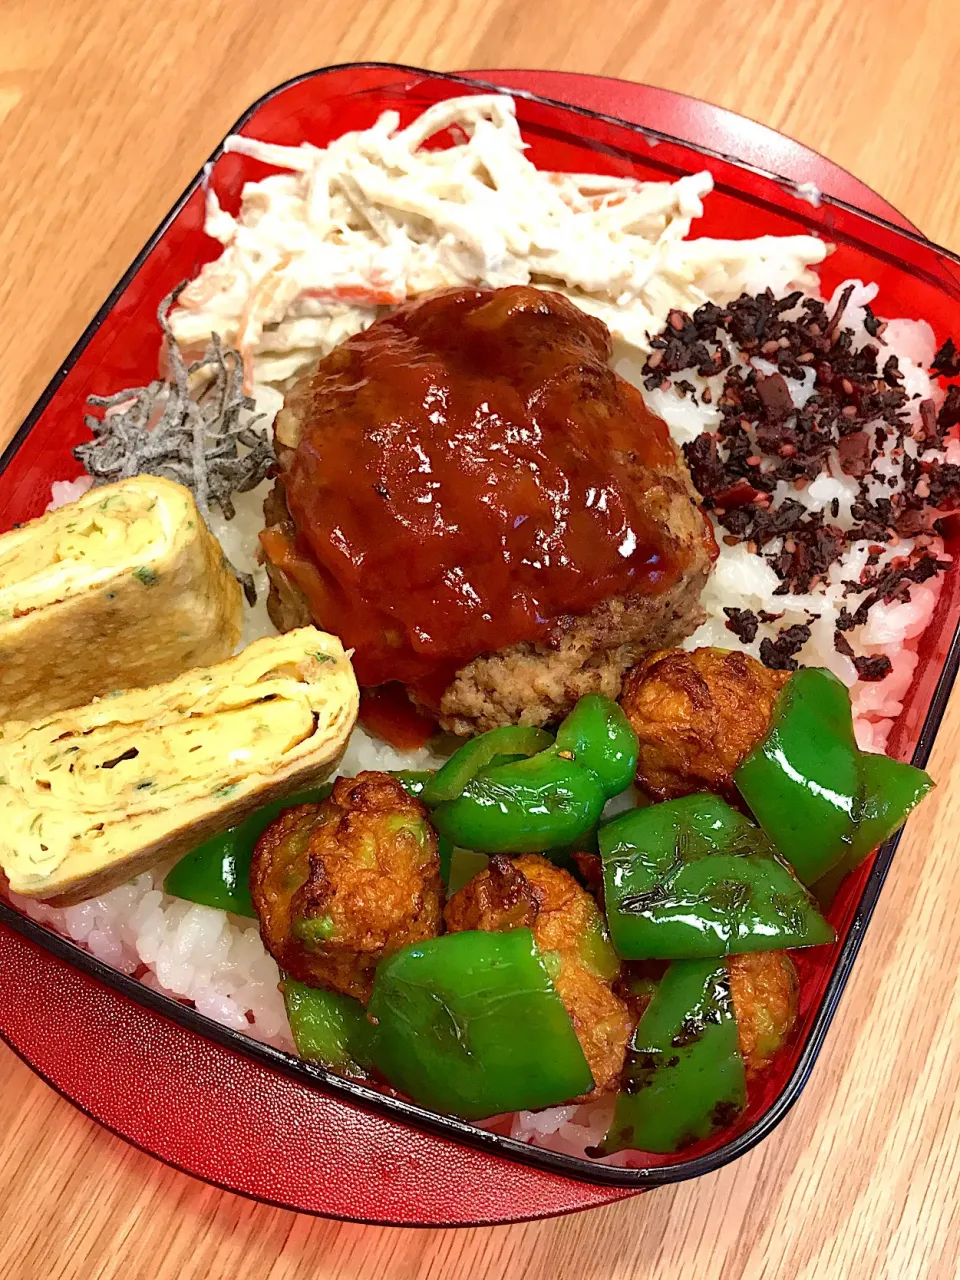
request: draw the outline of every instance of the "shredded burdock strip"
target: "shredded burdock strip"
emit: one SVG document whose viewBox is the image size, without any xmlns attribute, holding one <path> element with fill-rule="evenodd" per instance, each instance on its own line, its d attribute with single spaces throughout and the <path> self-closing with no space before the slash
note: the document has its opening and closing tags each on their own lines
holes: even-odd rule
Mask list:
<svg viewBox="0 0 960 1280">
<path fill-rule="evenodd" d="M 208 525 L 212 506 L 217 506 L 228 521 L 236 515 L 231 495 L 255 489 L 270 473 L 276 459 L 264 424 L 266 415 L 247 417 L 256 408 L 255 401 L 243 391 L 243 365 L 238 351 L 224 347 L 215 332 L 201 358 L 187 365 L 169 323 L 169 315 L 188 281 L 182 281 L 159 305 L 157 317 L 164 336 L 167 376 L 142 387 L 126 389 L 108 396 L 89 396 L 87 403 L 104 415 L 86 414 L 84 420 L 94 439 L 75 447 L 72 452 L 98 486 L 143 474 L 163 476 L 190 488 Z M 253 577 L 230 566 L 251 605 L 257 600 Z"/>
</svg>

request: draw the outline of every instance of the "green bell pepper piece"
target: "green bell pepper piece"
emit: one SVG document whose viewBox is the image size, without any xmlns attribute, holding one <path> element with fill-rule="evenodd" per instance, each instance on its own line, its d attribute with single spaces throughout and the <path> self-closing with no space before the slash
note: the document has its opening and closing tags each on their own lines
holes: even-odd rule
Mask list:
<svg viewBox="0 0 960 1280">
<path fill-rule="evenodd" d="M 449 866 L 449 874 L 445 882 L 447 895 L 449 897 L 456 893 L 486 868 L 489 862 L 488 855 L 465 849 L 453 848 Z M 450 846 L 443 836 L 440 840 Z"/>
<path fill-rule="evenodd" d="M 580 698 L 573 710 L 562 722 L 557 732 L 555 748 L 559 753 L 567 753 L 580 766 L 590 770 L 598 777 L 607 800 L 621 792 L 634 780 L 639 749 L 637 736 L 619 705 L 610 699 L 598 694 L 591 694 Z"/>
<path fill-rule="evenodd" d="M 489 853 L 556 852 L 556 860 L 563 861 L 563 849 L 582 838 L 596 824 L 606 800 L 624 790 L 634 776 L 638 749 L 637 738 L 617 704 L 597 694 L 582 698 L 560 726 L 556 742 L 545 731 L 509 725 L 479 736 L 459 749 L 424 788 L 421 799 L 432 808 L 435 829 L 461 847 Z"/>
<path fill-rule="evenodd" d="M 708 793 L 696 795 L 627 812 L 600 829 L 606 912 L 613 944 L 624 959 L 690 959 L 831 943 L 836 935 L 789 867 L 781 861 L 764 833 L 721 799 Z"/>
<path fill-rule="evenodd" d="M 926 772 L 881 754 L 860 753 L 862 796 L 858 824 L 849 847 L 839 862 L 813 884 L 812 888 L 818 900 L 825 906 L 832 902 L 843 879 L 858 866 L 902 825 L 911 811 L 929 792 L 935 784 Z"/>
<path fill-rule="evenodd" d="M 628 1050 L 623 1089 L 617 1099 L 613 1121 L 597 1153 L 604 1156 L 626 1148 L 671 1154 L 731 1124 L 746 1105 L 745 1069 L 739 1050 L 737 1026 L 725 963 L 714 960 L 677 960 L 669 966 L 635 1031 Z"/>
<path fill-rule="evenodd" d="M 862 787 L 862 803 L 850 850 L 851 862 L 856 866 L 895 832 L 905 821 L 908 815 L 935 785 L 931 777 L 924 771 L 881 754 L 860 753 L 860 764 Z"/>
<path fill-rule="evenodd" d="M 255 845 L 267 827 L 285 809 L 296 805 L 322 802 L 331 794 L 331 783 L 304 791 L 264 806 L 238 825 L 210 838 L 175 864 L 164 880 L 164 891 L 173 896 L 248 917 L 256 916 L 249 890 L 250 868 Z"/>
<path fill-rule="evenodd" d="M 861 788 L 859 753 L 854 738 L 849 692 L 839 679 L 825 669 L 807 668 L 796 672 L 782 689 L 775 706 L 770 731 L 734 772 L 734 781 L 757 821 L 806 885 L 813 883 L 839 862 L 851 845 L 857 820 Z"/>
<path fill-rule="evenodd" d="M 390 771 L 392 776 L 398 780 L 410 796 L 414 798 L 420 798 L 425 788 L 434 776 L 433 771 L 400 771 Z"/>
<path fill-rule="evenodd" d="M 472 778 L 461 795 L 437 806 L 430 817 L 436 830 L 458 846 L 487 853 L 520 853 L 541 852 L 570 844 L 597 824 L 606 799 L 597 776 L 550 750 L 513 763 L 485 769 Z"/>
<path fill-rule="evenodd" d="M 422 1106 L 467 1119 L 478 1119 L 508 1111 L 543 1108 L 564 1102 L 593 1088 L 593 1079 L 568 1014 L 555 989 L 528 927 L 501 933 L 474 931 L 452 934 L 410 945 L 380 963 L 368 1011 L 376 1027 L 372 1049 L 374 1063 L 385 1079 Z"/>
<path fill-rule="evenodd" d="M 289 1023 L 298 1054 L 303 1059 L 316 1062 L 341 1074 L 360 1075 L 369 1073 L 371 1066 L 370 1047 L 374 1029 L 359 1001 L 335 991 L 310 987 L 284 974 L 280 984 Z"/>
<path fill-rule="evenodd" d="M 881 755 L 861 752 L 856 746 L 849 693 L 843 683 L 823 669 L 809 668 L 797 672 L 784 687 L 775 706 L 770 730 L 758 747 L 746 757 L 734 775 L 734 781 L 761 826 L 806 884 L 816 884 L 819 900 L 828 901 L 842 879 L 905 821 L 909 813 L 934 785 L 928 774 Z"/>
<path fill-rule="evenodd" d="M 475 737 L 458 749 L 433 776 L 421 792 L 421 799 L 430 808 L 461 795 L 471 780 L 479 771 L 493 764 L 498 756 L 531 757 L 554 743 L 552 735 L 543 730 L 525 726 L 503 726 Z"/>
</svg>

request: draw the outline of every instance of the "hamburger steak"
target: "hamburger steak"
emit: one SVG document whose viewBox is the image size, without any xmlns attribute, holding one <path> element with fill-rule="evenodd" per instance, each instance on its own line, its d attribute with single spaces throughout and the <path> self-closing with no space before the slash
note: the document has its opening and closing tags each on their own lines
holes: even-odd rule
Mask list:
<svg viewBox="0 0 960 1280">
<path fill-rule="evenodd" d="M 525 285 L 496 290 L 471 288 L 448 291 L 406 304 L 334 350 L 294 384 L 276 421 L 279 479 L 265 506 L 264 547 L 271 579 L 270 615 L 282 631 L 312 620 L 353 648 L 358 681 L 367 688 L 399 680 L 417 706 L 431 711 L 448 730 L 466 735 L 510 723 L 541 725 L 556 720 L 588 691 L 618 696 L 623 675 L 644 653 L 677 644 L 703 621 L 699 600 L 716 548 L 666 424 L 648 411 L 639 392 L 609 368 L 611 345 L 607 328 L 562 296 Z"/>
</svg>

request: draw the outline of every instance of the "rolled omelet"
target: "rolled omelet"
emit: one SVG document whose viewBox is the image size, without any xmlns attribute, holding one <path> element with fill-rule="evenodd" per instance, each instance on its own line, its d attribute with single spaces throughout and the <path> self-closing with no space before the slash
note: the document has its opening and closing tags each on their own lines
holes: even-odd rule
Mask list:
<svg viewBox="0 0 960 1280">
<path fill-rule="evenodd" d="M 166 684 L 120 693 L 76 709 L 28 723 L 12 721 L 0 727 L 0 864 L 14 892 L 37 898 L 57 897 L 66 905 L 104 892 L 163 860 L 183 854 L 216 833 L 234 825 L 264 804 L 326 777 L 340 756 L 356 719 L 359 697 L 354 672 L 339 640 L 310 626 L 253 643 L 238 655 L 216 666 L 191 671 Z"/>
<path fill-rule="evenodd" d="M 90 491 L 75 502 L 0 536 L 0 720 L 28 720 L 86 702 L 110 691 L 166 681 L 190 667 L 218 662 L 230 655 L 240 638 L 242 614 L 240 586 L 225 563 L 219 544 L 207 528 L 188 489 L 165 478 L 143 475 Z"/>
</svg>

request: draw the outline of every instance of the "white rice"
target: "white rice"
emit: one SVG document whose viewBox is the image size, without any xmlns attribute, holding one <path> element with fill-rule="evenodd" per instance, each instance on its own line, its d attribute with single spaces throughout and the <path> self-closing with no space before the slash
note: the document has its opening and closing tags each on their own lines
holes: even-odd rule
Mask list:
<svg viewBox="0 0 960 1280">
<path fill-rule="evenodd" d="M 224 1025 L 292 1052 L 293 1048 L 278 988 L 278 968 L 261 943 L 256 922 L 174 898 L 162 892 L 163 866 L 102 897 L 62 910 L 14 896 L 12 901 L 28 915 L 80 944 L 106 963 L 175 998 L 193 1002 L 199 1012 Z M 842 580 L 858 578 L 867 556 L 866 542 L 851 546 L 820 589 L 806 596 L 775 595 L 779 580 L 768 564 L 741 544 L 728 547 L 719 535 L 720 556 L 702 597 L 707 619 L 686 644 L 742 648 L 758 657 L 760 640 L 795 622 L 804 623 L 817 613 L 801 661 L 830 668 L 851 686 L 858 740 L 864 749 L 882 751 L 918 664 L 914 645 L 935 611 L 942 577 L 912 586 L 907 603 L 876 604 L 855 645 L 862 654 L 886 653 L 894 667 L 881 683 L 858 682 L 852 662 L 834 650 L 835 622 L 843 600 Z M 610 1119 L 612 1099 L 492 1119 L 486 1126 L 550 1149 L 581 1155 L 602 1138 Z M 266 614 L 267 574 L 256 562 L 257 534 L 262 525 L 262 503 L 270 482 L 236 499 L 236 519 L 213 518 L 210 525 L 235 566 L 254 569 L 259 601 L 245 612 L 242 645 L 274 630 Z M 890 320 L 884 335 L 890 350 L 898 355 L 908 394 L 941 400 L 942 394 L 926 373 L 936 349 L 933 332 L 924 321 Z M 697 404 L 670 391 L 643 392 L 651 409 L 665 419 L 679 445 L 719 423 L 718 399 L 724 375 L 706 381 L 689 374 L 691 381 L 713 389 L 713 404 Z M 356 727 L 338 771 L 348 777 L 364 769 L 435 768 L 440 760 L 429 748 L 403 753 L 371 737 Z M 838 524 L 849 527 L 856 485 L 837 468 L 792 495 L 814 512 L 840 501 Z M 762 625 L 753 644 L 742 644 L 726 626 L 725 606 L 784 615 L 775 625 Z M 876 296 L 876 286 L 858 283 L 843 320 L 866 342 L 863 307 Z M 87 477 L 53 484 L 51 508 L 76 499 L 91 483 Z M 613 363 L 624 376 L 639 385 L 642 361 L 634 350 L 620 346 Z M 813 371 L 801 381 L 789 381 L 796 405 L 801 406 L 813 391 Z M 273 415 L 281 400 L 275 388 L 258 390 L 258 408 Z M 608 1163 L 643 1163 L 642 1154 L 625 1152 L 608 1159 Z M 945 454 L 948 461 L 960 461 L 960 443 L 952 441 Z M 907 539 L 883 558 L 909 551 Z M 630 791 L 612 807 L 630 804 Z"/>
<path fill-rule="evenodd" d="M 51 500 L 45 509 L 46 512 L 51 512 L 65 505 L 78 500 L 92 487 L 93 477 L 86 475 L 70 481 L 54 481 L 51 486 Z"/>
<path fill-rule="evenodd" d="M 263 946 L 256 922 L 202 905 L 185 902 L 162 892 L 163 881 L 169 867 L 165 864 L 102 896 L 61 910 L 12 894 L 11 899 L 24 913 L 85 947 L 97 958 L 126 974 L 137 974 L 145 984 L 175 998 L 194 1002 L 199 1012 L 224 1025 L 293 1052 L 282 999 L 278 989 L 279 970 Z M 439 759 L 428 749 L 403 753 L 355 729 L 337 774 L 350 777 L 364 769 L 435 768 Z"/>
<path fill-rule="evenodd" d="M 164 893 L 161 885 L 170 866 L 162 866 L 107 894 L 72 907 L 59 909 L 12 894 L 11 899 L 24 913 L 85 947 L 97 958 L 127 974 L 136 974 L 145 984 L 174 998 L 193 1002 L 199 1012 L 224 1025 L 290 1051 L 294 1050 L 278 986 L 279 968 L 263 946 L 256 922 L 205 906 L 185 902 Z M 239 649 L 262 635 L 276 634 L 266 611 L 267 584 L 265 570 L 256 563 L 257 535 L 262 526 L 262 504 L 273 481 L 266 481 L 255 490 L 235 497 L 236 517 L 229 522 L 215 512 L 209 524 L 233 564 L 253 570 L 259 598 L 252 608 L 244 604 L 244 625 Z M 403 753 L 356 727 L 336 774 L 350 777 L 365 769 L 432 769 L 443 760 L 427 747 Z M 91 486 L 89 477 L 53 484 L 50 510 L 75 500 Z M 275 412 L 282 398 L 270 387 L 258 392 L 258 410 Z"/>
<path fill-rule="evenodd" d="M 820 615 L 811 625 L 811 638 L 798 655 L 800 662 L 829 668 L 850 686 L 858 741 L 863 749 L 882 752 L 917 666 L 916 641 L 932 618 L 942 585 L 942 575 L 912 586 L 906 603 L 876 604 L 860 634 L 850 639 L 858 656 L 887 655 L 894 670 L 882 682 L 860 682 L 852 661 L 834 650 L 835 622 L 844 603 L 843 582 L 858 579 L 867 559 L 869 542 L 854 543 L 829 571 L 827 584 L 809 595 L 775 595 L 781 582 L 766 561 L 740 544 L 730 547 L 723 542 L 724 528 L 715 525 L 720 556 L 701 599 L 708 619 L 686 642 L 687 649 L 708 645 L 743 649 L 758 658 L 762 640 L 775 640 L 782 627 L 810 622 L 810 614 Z M 942 402 L 943 392 L 927 373 L 936 351 L 935 333 L 925 321 L 890 319 L 883 334 L 889 351 L 898 355 L 906 393 L 913 398 L 908 405 L 910 422 L 917 420 L 921 398 Z M 715 430 L 721 417 L 717 404 L 726 373 L 705 380 L 687 371 L 684 376 L 701 391 L 710 386 L 713 403 L 704 405 L 665 389 L 642 393 L 651 409 L 664 418 L 678 444 L 686 444 L 705 430 Z M 839 517 L 830 521 L 844 528 L 852 527 L 851 504 L 858 494 L 857 483 L 843 474 L 835 458 L 830 475 L 822 474 L 803 490 L 789 490 L 789 496 L 814 512 L 828 509 L 835 498 L 839 503 Z M 856 347 L 871 341 L 864 326 L 865 308 L 877 295 L 877 285 L 845 280 L 826 303 L 831 313 L 848 284 L 855 286 L 843 317 L 843 327 L 853 329 Z M 725 606 L 784 616 L 773 623 L 760 625 L 753 643 L 742 643 L 726 626 Z M 614 364 L 623 376 L 639 385 L 643 359 L 622 346 L 616 352 Z M 800 408 L 813 393 L 814 371 L 810 369 L 802 381 L 787 379 L 795 404 Z M 878 567 L 911 550 L 912 540 L 902 539 L 895 548 L 885 548 Z M 897 476 L 901 469 L 894 459 L 881 457 L 878 469 Z M 767 375 L 776 369 L 769 362 L 755 357 L 752 363 Z M 960 456 L 960 443 L 952 440 L 944 457 Z M 930 548 L 944 559 L 942 545 Z"/>
</svg>

